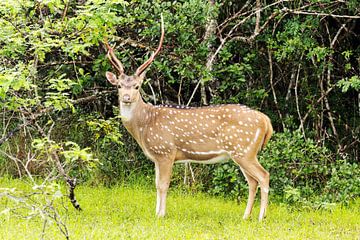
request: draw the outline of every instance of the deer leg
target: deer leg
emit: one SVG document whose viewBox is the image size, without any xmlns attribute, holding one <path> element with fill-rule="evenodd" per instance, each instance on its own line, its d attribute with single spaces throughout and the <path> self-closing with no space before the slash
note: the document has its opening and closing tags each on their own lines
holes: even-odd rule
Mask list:
<svg viewBox="0 0 360 240">
<path fill-rule="evenodd" d="M 255 199 L 258 184 L 257 180 L 247 173 L 240 167 L 240 168 L 248 183 L 249 189 L 248 199 L 246 209 L 244 214 L 243 219 L 248 219 L 251 214 L 253 207 L 253 206 Z"/>
<path fill-rule="evenodd" d="M 156 211 L 156 216 L 161 217 L 165 216 L 166 210 L 166 200 L 167 192 L 169 187 L 172 170 L 173 162 L 171 161 L 165 161 L 161 162 L 155 162 L 156 178 L 157 198 Z"/>
<path fill-rule="evenodd" d="M 261 166 L 256 157 L 255 157 L 251 159 L 253 160 L 244 160 L 244 158 L 239 158 L 234 160 L 245 170 L 243 171 L 247 173 L 247 174 L 254 178 L 259 184 L 261 189 L 261 200 L 259 217 L 259 221 L 260 221 L 265 217 L 268 200 L 269 184 L 270 174 Z M 250 184 L 249 187 L 250 189 Z"/>
</svg>

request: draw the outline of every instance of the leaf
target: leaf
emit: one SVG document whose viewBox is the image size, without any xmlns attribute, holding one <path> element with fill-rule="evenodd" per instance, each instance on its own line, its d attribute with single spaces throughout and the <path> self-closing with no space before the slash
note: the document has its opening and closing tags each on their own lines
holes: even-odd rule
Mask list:
<svg viewBox="0 0 360 240">
<path fill-rule="evenodd" d="M 9 214 L 11 209 L 10 208 L 6 208 L 0 212 L 0 215 L 8 215 Z"/>
<path fill-rule="evenodd" d="M 52 195 L 54 199 L 63 197 L 63 195 L 61 191 L 60 190 L 56 190 L 58 191 L 54 191 L 56 192 Z"/>
<path fill-rule="evenodd" d="M 339 81 L 338 80 L 337 86 L 341 88 L 342 92 L 346 92 L 351 88 L 352 88 L 357 91 L 360 91 L 360 77 L 356 75 L 355 75 L 350 78 L 345 78 Z"/>
</svg>

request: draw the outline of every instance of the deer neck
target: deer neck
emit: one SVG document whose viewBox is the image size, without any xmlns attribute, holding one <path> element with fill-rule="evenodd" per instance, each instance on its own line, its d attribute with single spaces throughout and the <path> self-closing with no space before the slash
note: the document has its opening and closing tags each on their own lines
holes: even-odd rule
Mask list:
<svg viewBox="0 0 360 240">
<path fill-rule="evenodd" d="M 131 120 L 135 117 L 136 113 L 136 109 L 138 108 L 138 102 L 130 104 L 130 105 L 120 102 L 120 113 L 122 117 L 122 121 L 125 123 L 131 122 Z"/>
<path fill-rule="evenodd" d="M 122 120 L 123 124 L 130 134 L 139 142 L 140 136 L 140 130 L 143 129 L 146 124 L 144 120 L 144 116 L 146 116 L 148 112 L 150 112 L 152 107 L 144 102 L 140 96 L 139 100 L 129 105 L 120 102 L 120 113 L 122 117 Z"/>
</svg>

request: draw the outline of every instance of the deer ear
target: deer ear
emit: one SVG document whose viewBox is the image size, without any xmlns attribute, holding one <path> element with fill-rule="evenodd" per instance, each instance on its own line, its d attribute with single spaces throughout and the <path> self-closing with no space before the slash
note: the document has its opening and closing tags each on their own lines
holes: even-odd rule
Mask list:
<svg viewBox="0 0 360 240">
<path fill-rule="evenodd" d="M 113 85 L 118 85 L 119 82 L 115 74 L 111 72 L 106 72 L 106 77 L 109 82 Z"/>
</svg>

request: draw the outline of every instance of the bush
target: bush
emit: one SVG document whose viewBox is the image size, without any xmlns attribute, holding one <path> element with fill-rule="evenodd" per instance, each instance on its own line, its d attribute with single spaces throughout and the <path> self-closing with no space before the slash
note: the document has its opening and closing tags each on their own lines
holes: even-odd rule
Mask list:
<svg viewBox="0 0 360 240">
<path fill-rule="evenodd" d="M 135 181 L 140 182 L 142 178 L 146 178 L 153 173 L 154 170 L 153 163 L 147 159 L 134 139 L 127 133 L 125 128 L 121 125 L 121 120 L 118 116 L 118 110 L 116 107 L 113 113 L 115 117 L 109 117 L 105 119 L 101 116 L 97 114 L 87 115 L 83 115 L 79 120 L 79 122 L 82 127 L 77 132 L 78 135 L 87 135 L 88 142 L 85 144 L 92 149 L 99 160 L 99 164 L 94 175 L 89 179 L 92 184 L 105 184 L 106 186 L 115 185 L 120 182 L 124 182 L 126 183 Z"/>
<path fill-rule="evenodd" d="M 230 163 L 226 163 L 219 166 L 215 168 L 213 175 L 212 183 L 213 185 L 209 192 L 215 195 L 225 196 L 227 197 L 234 198 L 238 197 L 246 192 L 247 187 L 245 178 L 242 175 L 240 168 L 235 163 L 231 162 Z"/>
<path fill-rule="evenodd" d="M 310 139 L 304 140 L 300 131 L 292 131 L 286 130 L 282 133 L 275 133 L 265 150 L 260 153 L 259 160 L 261 163 L 271 174 L 270 179 L 271 192 L 283 197 L 285 188 L 291 187 L 299 189 L 301 197 L 309 198 L 320 192 L 324 187 L 330 176 L 331 170 L 329 166 L 331 162 L 331 155 L 329 150 L 325 147 L 317 146 L 315 142 Z"/>
<path fill-rule="evenodd" d="M 270 172 L 270 186 L 271 195 L 285 202 L 293 203 L 316 202 L 316 201 L 329 202 L 335 201 L 347 202 L 356 197 L 360 196 L 360 179 L 353 176 L 360 176 L 360 169 L 358 164 L 352 164 L 342 161 L 331 162 L 332 157 L 329 150 L 325 147 L 317 146 L 313 140 L 309 139 L 305 140 L 299 131 L 291 132 L 286 130 L 282 133 L 275 133 L 271 140 L 263 151 L 259 154 L 259 160 L 266 170 Z M 247 194 L 247 184 L 238 166 L 233 163 L 226 163 L 215 167 L 210 185 L 208 191 L 213 194 L 234 198 L 238 196 Z"/>
<path fill-rule="evenodd" d="M 335 164 L 333 164 L 332 169 L 331 177 L 327 183 L 324 190 L 326 194 L 325 195 L 326 200 L 337 202 L 341 202 L 346 204 L 357 197 L 360 197 L 360 168 L 359 164 L 353 163 L 349 163 L 346 161 L 339 161 Z"/>
</svg>

